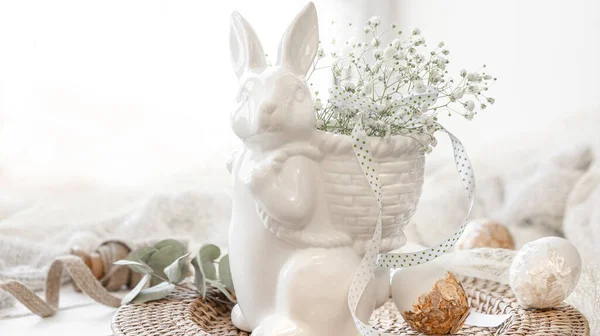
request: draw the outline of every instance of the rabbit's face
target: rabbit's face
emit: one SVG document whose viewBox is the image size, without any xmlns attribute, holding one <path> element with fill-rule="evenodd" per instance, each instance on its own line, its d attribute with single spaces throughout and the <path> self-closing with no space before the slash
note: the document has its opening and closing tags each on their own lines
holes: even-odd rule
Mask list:
<svg viewBox="0 0 600 336">
<path fill-rule="evenodd" d="M 280 138 L 283 142 L 287 138 L 292 138 L 312 131 L 315 127 L 315 112 L 310 90 L 308 88 L 304 79 L 285 68 L 277 66 L 267 68 L 259 74 L 252 74 L 244 79 L 236 99 L 236 108 L 231 116 L 232 127 L 237 136 L 244 141 L 259 142 L 267 138 Z"/>
<path fill-rule="evenodd" d="M 235 12 L 232 16 L 230 41 L 233 65 L 239 79 L 240 87 L 236 99 L 236 106 L 231 119 L 233 129 L 237 136 L 245 142 L 255 144 L 263 149 L 300 138 L 305 138 L 315 129 L 316 119 L 311 93 L 304 78 L 313 62 L 318 46 L 318 30 L 315 6 L 311 2 L 294 20 L 284 35 L 280 45 L 277 65 L 267 67 L 263 49 L 250 24 Z"/>
</svg>

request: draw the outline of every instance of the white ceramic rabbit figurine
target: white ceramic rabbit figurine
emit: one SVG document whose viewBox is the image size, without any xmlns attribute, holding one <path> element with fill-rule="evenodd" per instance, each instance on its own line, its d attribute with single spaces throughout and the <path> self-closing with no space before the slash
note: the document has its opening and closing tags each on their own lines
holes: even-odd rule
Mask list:
<svg viewBox="0 0 600 336">
<path fill-rule="evenodd" d="M 231 268 L 238 302 L 231 315 L 236 326 L 257 336 L 309 335 L 320 336 L 355 335 L 356 331 L 347 303 L 348 287 L 362 257 L 352 246 L 350 238 L 332 227 L 324 195 L 323 171 L 319 163 L 323 155 L 317 147 L 311 144 L 311 138 L 316 129 L 314 104 L 305 77 L 314 60 L 319 44 L 317 13 L 314 5 L 310 2 L 296 17 L 284 34 L 280 44 L 277 65 L 268 67 L 261 44 L 249 23 L 237 12 L 232 13 L 230 43 L 232 60 L 240 85 L 236 108 L 231 119 L 233 130 L 244 143 L 244 150 L 235 154 L 230 166 L 234 183 L 233 211 L 229 242 Z M 361 320 L 367 321 L 373 309 L 389 297 L 389 273 L 383 270 L 379 278 L 382 286 L 371 283 L 361 302 L 359 310 Z"/>
</svg>

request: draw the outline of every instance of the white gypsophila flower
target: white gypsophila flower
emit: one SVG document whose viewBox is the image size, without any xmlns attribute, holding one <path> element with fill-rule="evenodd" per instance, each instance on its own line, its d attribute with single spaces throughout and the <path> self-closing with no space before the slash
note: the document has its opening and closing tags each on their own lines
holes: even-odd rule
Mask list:
<svg viewBox="0 0 600 336">
<path fill-rule="evenodd" d="M 437 120 L 439 111 L 454 111 L 467 119 L 472 119 L 478 112 L 495 101 L 482 93 L 490 87 L 492 77 L 486 73 L 470 73 L 465 70 L 461 71 L 459 79 L 454 78 L 447 72 L 449 51 L 445 47 L 445 42 L 439 42 L 429 50 L 419 29 L 415 29 L 403 38 L 394 26 L 393 36 L 385 32 L 379 33 L 380 20 L 376 17 L 369 20 L 363 30 L 368 34 L 361 39 L 351 38 L 334 46 L 335 52 L 326 51 L 325 55 L 332 58 L 331 70 L 337 84 L 326 100 L 322 96 L 318 102 L 317 93 L 313 92 L 319 129 L 349 135 L 357 121 L 357 117 L 363 118 L 367 136 L 387 137 L 398 134 L 408 135 L 422 140 L 423 152 L 430 152 L 432 145 L 435 141 L 434 134 L 441 127 Z M 319 58 L 322 54 L 322 49 L 318 49 Z M 427 97 L 424 101 L 417 98 Z"/>
<path fill-rule="evenodd" d="M 382 58 L 380 57 L 384 54 L 383 53 L 381 49 L 374 49 L 373 52 L 373 57 L 374 55 L 375 59 L 377 59 Z"/>
<path fill-rule="evenodd" d="M 340 84 L 343 88 L 347 90 L 349 89 L 353 90 L 356 89 L 356 83 L 353 81 L 348 79 L 340 81 Z"/>
<path fill-rule="evenodd" d="M 457 100 L 462 98 L 464 94 L 462 90 L 459 90 L 455 91 L 452 95 L 453 98 Z"/>
<path fill-rule="evenodd" d="M 390 46 L 389 46 L 385 48 L 383 52 L 383 57 L 386 58 L 390 58 L 396 54 L 396 49 Z"/>
<path fill-rule="evenodd" d="M 424 37 L 420 35 L 413 35 L 412 38 L 413 43 L 416 45 L 418 45 L 424 43 L 425 41 Z"/>
<path fill-rule="evenodd" d="M 475 103 L 472 101 L 467 101 L 464 106 L 465 106 L 465 109 L 470 112 L 473 112 L 475 107 Z"/>
<path fill-rule="evenodd" d="M 467 80 L 472 81 L 478 81 L 480 79 L 480 75 L 476 72 L 472 72 L 467 75 Z"/>
<path fill-rule="evenodd" d="M 436 58 L 436 62 L 440 67 L 444 66 L 444 68 L 447 62 L 447 59 L 444 57 L 440 55 L 439 54 Z"/>
<path fill-rule="evenodd" d="M 491 97 L 487 98 L 487 100 L 490 104 L 494 104 L 495 103 L 495 99 Z"/>
<path fill-rule="evenodd" d="M 385 110 L 387 106 L 386 105 L 379 102 L 376 102 L 375 105 L 375 109 L 374 109 L 376 113 L 377 113 L 381 112 Z"/>
<path fill-rule="evenodd" d="M 481 92 L 482 90 L 482 88 L 480 86 L 476 85 L 471 85 L 468 87 L 468 91 L 472 93 L 477 94 Z"/>
<path fill-rule="evenodd" d="M 379 16 L 374 16 L 369 19 L 370 24 L 374 26 L 378 26 L 379 25 L 381 21 Z"/>
<path fill-rule="evenodd" d="M 373 70 L 373 72 L 378 72 L 381 68 L 383 64 L 383 61 L 380 59 L 378 60 L 374 63 L 372 68 Z"/>
<path fill-rule="evenodd" d="M 424 93 L 426 90 L 426 86 L 423 82 L 422 80 L 418 80 L 414 82 L 414 91 L 418 93 Z"/>
<path fill-rule="evenodd" d="M 370 95 L 373 91 L 375 86 L 373 82 L 369 82 L 363 86 L 363 92 L 368 95 Z"/>
<path fill-rule="evenodd" d="M 326 57 L 325 56 L 325 52 L 323 48 L 322 47 L 318 49 L 317 57 L 320 58 Z"/>
</svg>

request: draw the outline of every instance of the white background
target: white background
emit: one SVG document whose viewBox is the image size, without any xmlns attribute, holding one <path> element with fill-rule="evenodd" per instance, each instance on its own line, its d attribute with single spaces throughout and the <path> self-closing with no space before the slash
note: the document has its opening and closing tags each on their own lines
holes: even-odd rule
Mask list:
<svg viewBox="0 0 600 336">
<path fill-rule="evenodd" d="M 268 54 L 274 55 L 281 33 L 305 1 L 216 1 L 209 4 L 204 1 L 88 1 L 72 0 L 38 1 L 0 1 L 0 177 L 2 182 L 39 186 L 68 184 L 134 187 L 154 183 L 180 174 L 194 174 L 216 189 L 228 182 L 224 163 L 236 142 L 229 129 L 228 120 L 235 81 L 230 65 L 227 41 L 230 11 L 236 8 L 254 25 Z M 419 26 L 431 47 L 443 39 L 451 52 L 451 70 L 457 73 L 463 66 L 469 69 L 484 63 L 500 79 L 493 91 L 497 104 L 477 117 L 474 123 L 451 119 L 447 123 L 475 154 L 496 145 L 507 136 L 518 140 L 525 134 L 546 130 L 559 120 L 580 118 L 584 114 L 593 114 L 599 104 L 596 95 L 600 73 L 600 3 L 592 0 L 558 1 L 455 1 L 433 0 L 409 1 L 316 1 L 321 21 L 322 41 L 330 41 L 329 20 L 354 21 L 359 28 L 362 21 L 374 14 L 382 14 L 384 22 L 394 20 L 403 28 Z"/>
</svg>

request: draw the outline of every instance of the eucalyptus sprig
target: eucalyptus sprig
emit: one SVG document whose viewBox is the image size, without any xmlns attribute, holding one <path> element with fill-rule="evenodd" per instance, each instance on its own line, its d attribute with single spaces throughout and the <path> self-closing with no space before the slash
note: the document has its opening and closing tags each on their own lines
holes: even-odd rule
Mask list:
<svg viewBox="0 0 600 336">
<path fill-rule="evenodd" d="M 122 300 L 122 305 L 131 302 L 138 303 L 161 299 L 167 296 L 177 287 L 181 287 L 180 283 L 190 275 L 190 263 L 194 270 L 194 285 L 204 299 L 208 287 L 212 286 L 218 289 L 229 299 L 235 302 L 235 294 L 229 266 L 229 259 L 228 255 L 221 256 L 221 251 L 217 246 L 210 244 L 203 245 L 195 257 L 189 260 L 191 253 L 187 251 L 187 247 L 182 242 L 172 239 L 165 239 L 152 246 L 146 246 L 131 252 L 126 259 L 115 262 L 116 265 L 128 266 L 132 271 L 144 275 L 139 282 Z"/>
</svg>

